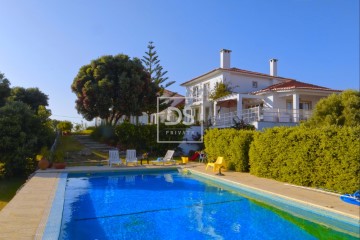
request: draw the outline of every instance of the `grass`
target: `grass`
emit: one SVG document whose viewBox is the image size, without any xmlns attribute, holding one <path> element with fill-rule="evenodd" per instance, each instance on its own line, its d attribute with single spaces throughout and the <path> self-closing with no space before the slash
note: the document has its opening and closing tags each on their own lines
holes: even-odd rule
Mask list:
<svg viewBox="0 0 360 240">
<path fill-rule="evenodd" d="M 92 153 L 98 157 L 104 159 L 108 159 L 108 153 L 106 153 L 96 150 L 92 150 Z"/>
<path fill-rule="evenodd" d="M 85 147 L 77 141 L 74 137 L 70 135 L 71 136 L 61 136 L 60 139 L 59 145 L 57 146 L 57 150 L 65 152 L 74 152 L 82 150 Z"/>
<path fill-rule="evenodd" d="M 62 151 L 66 153 L 65 158 L 68 166 L 86 166 L 101 165 L 106 164 L 101 161 L 108 158 L 108 155 L 96 150 L 91 150 L 91 154 L 86 156 L 79 154 L 79 151 L 83 150 L 84 146 L 79 142 L 71 135 L 67 135 L 69 136 L 61 136 L 57 150 Z"/>
<path fill-rule="evenodd" d="M 82 130 L 74 133 L 72 134 L 85 135 L 89 135 L 94 131 L 91 129 L 85 129 L 87 130 Z"/>
<path fill-rule="evenodd" d="M 21 186 L 25 183 L 26 179 L 22 178 L 12 178 L 8 179 L 1 179 L 0 182 L 0 210 L 5 207 L 6 204 L 13 198 L 20 186 Z"/>
</svg>

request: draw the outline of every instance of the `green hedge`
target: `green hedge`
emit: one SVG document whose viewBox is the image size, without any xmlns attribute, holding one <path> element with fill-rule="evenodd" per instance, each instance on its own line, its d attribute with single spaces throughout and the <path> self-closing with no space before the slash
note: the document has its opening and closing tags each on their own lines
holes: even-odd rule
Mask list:
<svg viewBox="0 0 360 240">
<path fill-rule="evenodd" d="M 180 143 L 157 143 L 157 135 L 158 129 L 157 125 L 135 125 L 126 122 L 119 125 L 115 127 L 115 134 L 119 140 L 119 144 L 120 148 L 125 149 L 134 148 L 132 149 L 137 149 L 138 152 L 150 152 L 150 155 L 155 156 L 160 156 L 165 154 L 167 150 L 175 150 Z M 175 136 L 167 133 L 164 129 L 171 130 L 171 129 L 175 130 L 180 129 L 182 130 L 187 128 L 183 125 L 166 126 L 163 124 L 159 124 L 159 139 L 163 141 L 183 141 L 184 132 L 183 131 Z"/>
<path fill-rule="evenodd" d="M 249 151 L 250 145 L 253 140 L 254 135 L 259 133 L 249 130 L 222 129 L 211 129 L 206 131 L 204 138 L 205 147 L 205 151 L 207 154 L 209 160 L 215 160 L 219 156 L 223 156 L 225 161 L 226 168 L 229 170 L 233 170 L 243 172 L 249 172 L 249 157 L 248 153 Z"/>
<path fill-rule="evenodd" d="M 289 128 L 285 127 L 281 127 L 268 129 L 261 133 L 256 135 L 250 149 L 250 173 L 260 177 L 272 178 L 278 180 L 304 186 L 317 187 L 344 193 L 350 193 L 355 191 L 359 188 L 360 162 L 360 127 L 344 127 L 328 126 L 330 127 L 316 128 L 294 127 Z"/>
<path fill-rule="evenodd" d="M 91 132 L 90 136 L 95 140 L 100 142 L 105 143 L 112 146 L 116 146 L 119 140 L 115 133 L 115 128 L 114 126 L 106 125 L 100 125 L 102 126 L 92 128 L 93 131 Z"/>
</svg>

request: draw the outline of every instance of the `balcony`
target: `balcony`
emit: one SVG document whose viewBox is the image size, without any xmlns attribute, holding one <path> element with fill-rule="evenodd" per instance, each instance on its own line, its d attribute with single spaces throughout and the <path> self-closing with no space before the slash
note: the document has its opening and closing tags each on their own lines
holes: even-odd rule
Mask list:
<svg viewBox="0 0 360 240">
<path fill-rule="evenodd" d="M 185 103 L 186 105 L 190 105 L 196 103 L 200 103 L 203 99 L 203 98 L 198 96 L 194 97 L 193 96 L 189 96 L 188 98 L 187 96 Z"/>
<path fill-rule="evenodd" d="M 285 123 L 297 123 L 303 120 L 307 120 L 311 116 L 312 112 L 311 110 L 306 110 L 298 109 L 292 110 L 275 108 L 277 109 L 268 108 L 256 107 L 254 108 L 246 109 L 242 111 L 242 112 L 239 116 L 236 111 L 217 115 L 211 119 L 211 125 L 214 127 L 219 127 L 223 128 L 230 127 L 234 126 L 237 119 L 243 119 L 245 123 L 262 122 Z"/>
</svg>

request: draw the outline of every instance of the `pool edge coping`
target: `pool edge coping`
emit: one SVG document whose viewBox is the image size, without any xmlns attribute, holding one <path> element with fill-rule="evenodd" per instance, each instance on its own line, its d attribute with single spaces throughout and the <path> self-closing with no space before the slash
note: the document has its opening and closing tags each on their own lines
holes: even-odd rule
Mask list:
<svg viewBox="0 0 360 240">
<path fill-rule="evenodd" d="M 268 197 L 274 201 L 278 201 L 274 196 L 285 201 L 288 200 L 292 203 L 297 203 L 301 205 L 299 208 L 309 212 L 321 215 L 323 217 L 332 218 L 337 215 L 343 216 L 339 221 L 347 224 L 360 226 L 360 218 L 349 214 L 304 201 L 294 198 L 247 185 L 235 181 L 217 177 L 215 176 L 182 166 L 177 166 L 167 167 L 160 166 L 156 168 L 126 168 L 104 169 L 95 171 L 91 170 L 87 171 L 81 170 L 56 172 L 60 174 L 57 176 L 58 180 L 57 187 L 49 208 L 50 208 L 47 218 L 44 218 L 39 225 L 34 239 L 54 239 L 58 239 L 60 234 L 62 217 L 60 219 L 57 215 L 57 228 L 54 232 L 54 225 L 54 215 L 59 214 L 59 209 L 61 209 L 60 214 L 62 216 L 67 175 L 73 173 L 103 172 L 118 172 L 122 173 L 129 172 L 146 171 L 146 172 L 170 170 L 177 170 L 181 173 L 181 170 L 186 170 L 193 174 L 218 183 L 226 185 L 228 184 L 231 187 L 248 190 L 250 193 L 264 197 Z M 41 224 L 45 224 L 45 227 L 42 233 L 38 233 L 38 230 L 41 229 Z M 59 196 L 62 201 L 61 206 L 60 206 L 54 202 L 59 201 Z M 62 197 L 58 195 L 58 190 L 62 191 Z M 57 234 L 55 238 L 54 238 L 54 234 L 50 235 L 51 232 Z"/>
<path fill-rule="evenodd" d="M 251 189 L 262 192 L 279 197 L 290 200 L 294 202 L 298 202 L 305 205 L 309 205 L 315 207 L 315 208 L 319 208 L 323 210 L 331 212 L 348 217 L 355 220 L 360 221 L 360 217 L 357 217 L 353 215 L 346 213 L 333 209 L 324 207 L 319 205 L 294 198 L 289 197 L 285 195 L 280 194 L 269 191 L 254 187 L 227 179 L 223 179 L 217 178 L 209 174 L 203 173 L 199 171 L 191 169 L 192 170 L 188 169 L 190 172 L 194 172 L 199 175 L 205 176 L 211 180 L 219 181 L 217 182 L 226 181 L 235 185 L 239 185 L 242 187 Z"/>
<path fill-rule="evenodd" d="M 332 209 L 294 198 L 293 198 L 280 194 L 269 191 L 254 187 L 234 181 L 218 177 L 205 173 L 192 169 L 183 168 L 191 173 L 198 176 L 220 184 L 227 185 L 236 189 L 247 191 L 252 194 L 257 195 L 264 198 L 268 198 L 273 201 L 277 203 L 283 204 L 282 201 L 290 206 L 299 208 L 312 214 L 318 215 L 324 218 L 333 219 L 337 221 L 354 227 L 360 229 L 360 218 L 353 215 L 342 212 Z M 349 231 L 353 234 L 357 234 L 359 232 Z M 336 228 L 339 226 L 330 225 Z M 296 206 L 297 203 L 301 206 Z M 341 219 L 336 218 L 341 216 Z M 306 219 L 308 217 L 302 216 Z M 326 225 L 323 221 L 322 223 Z M 269 203 L 267 204 L 274 205 Z"/>
<path fill-rule="evenodd" d="M 62 172 L 57 176 L 58 180 L 56 189 L 51 204 L 50 209 L 47 215 L 47 218 L 42 220 L 42 224 L 46 224 L 41 233 L 37 231 L 35 239 L 42 239 L 49 240 L 58 239 L 60 234 L 62 218 L 63 207 L 64 203 L 64 199 L 66 184 L 67 177 L 68 173 Z M 59 218 L 59 214 L 62 216 Z"/>
</svg>

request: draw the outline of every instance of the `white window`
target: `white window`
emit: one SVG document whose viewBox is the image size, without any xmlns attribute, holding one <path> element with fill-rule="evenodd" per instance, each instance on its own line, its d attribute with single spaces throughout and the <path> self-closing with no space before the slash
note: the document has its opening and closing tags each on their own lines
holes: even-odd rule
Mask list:
<svg viewBox="0 0 360 240">
<path fill-rule="evenodd" d="M 193 87 L 193 95 L 194 101 L 198 101 L 199 95 L 199 90 L 198 86 L 194 86 L 196 87 Z"/>
<path fill-rule="evenodd" d="M 210 83 L 206 83 L 205 85 L 204 83 L 204 96 L 207 100 L 208 98 L 208 96 L 210 92 Z"/>
<path fill-rule="evenodd" d="M 286 106 L 287 106 L 287 110 L 292 110 L 293 106 L 292 101 L 287 101 Z"/>
<path fill-rule="evenodd" d="M 312 106 L 311 101 L 300 101 L 299 105 L 299 109 L 306 110 L 311 110 L 312 108 Z M 289 100 L 286 103 L 286 105 L 288 110 L 292 110 L 293 108 L 293 102 Z"/>
<path fill-rule="evenodd" d="M 305 110 L 311 110 L 312 109 L 311 104 L 311 102 L 300 102 L 299 106 L 300 104 L 299 108 Z"/>
<path fill-rule="evenodd" d="M 258 86 L 258 82 L 257 81 L 253 81 L 252 84 L 253 88 L 257 88 Z"/>
</svg>

